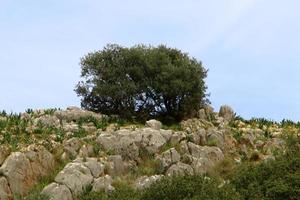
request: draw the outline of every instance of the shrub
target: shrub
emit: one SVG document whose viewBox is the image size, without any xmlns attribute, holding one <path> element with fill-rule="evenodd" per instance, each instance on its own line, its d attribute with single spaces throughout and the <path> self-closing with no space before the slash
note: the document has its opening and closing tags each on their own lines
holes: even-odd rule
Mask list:
<svg viewBox="0 0 300 200">
<path fill-rule="evenodd" d="M 129 48 L 122 47 L 118 45 L 107 45 L 103 50 L 90 53 L 81 59 L 81 65 L 82 71 L 81 76 L 83 80 L 78 83 L 75 90 L 78 95 L 82 97 L 81 104 L 83 108 L 105 114 L 115 114 L 129 118 L 133 116 L 144 119 L 156 117 L 163 117 L 163 119 L 178 120 L 193 114 L 194 112 L 207 103 L 206 94 L 206 87 L 204 81 L 208 72 L 202 66 L 201 62 L 176 49 L 171 48 L 161 45 L 157 47 L 140 45 Z"/>
<path fill-rule="evenodd" d="M 216 180 L 205 177 L 198 175 L 194 176 L 186 175 L 184 176 L 176 176 L 164 178 L 156 183 L 151 185 L 150 187 L 146 189 L 142 195 L 141 199 L 144 200 L 192 200 L 190 199 L 197 200 L 203 200 L 207 199 L 214 200 L 224 200 L 222 199 L 230 200 L 241 199 L 238 193 L 235 192 L 230 186 L 226 184 L 222 187 L 219 187 L 220 184 Z"/>
<path fill-rule="evenodd" d="M 299 199 L 300 195 L 300 139 L 296 136 L 292 137 L 290 136 L 287 140 L 287 146 L 289 147 L 286 151 L 286 153 L 277 157 L 276 160 L 272 161 L 265 162 L 258 165 L 249 164 L 239 167 L 237 171 L 234 172 L 231 182 L 232 184 L 240 194 L 243 194 L 244 199 L 261 199 L 270 200 L 285 199 L 294 200 Z"/>
</svg>

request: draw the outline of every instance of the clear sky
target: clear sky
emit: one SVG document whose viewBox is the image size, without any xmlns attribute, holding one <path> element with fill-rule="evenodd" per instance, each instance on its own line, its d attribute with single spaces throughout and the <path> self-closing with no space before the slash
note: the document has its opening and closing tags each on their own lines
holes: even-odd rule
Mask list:
<svg viewBox="0 0 300 200">
<path fill-rule="evenodd" d="M 163 44 L 180 49 L 201 61 L 209 71 L 207 80 L 208 90 L 213 107 L 218 110 L 220 105 L 227 104 L 233 107 L 236 113 L 246 118 L 255 117 L 264 117 L 276 120 L 286 118 L 300 121 L 300 83 L 299 79 L 300 71 L 300 0 L 292 0 L 162 0 L 25 0 L 0 0 L 0 110 L 19 112 L 23 111 L 27 108 L 42 108 L 57 107 L 64 108 L 70 105 L 80 105 L 80 100 L 73 90 L 79 79 L 80 71 L 79 61 L 82 56 L 89 52 L 101 49 L 108 43 L 115 43 L 127 46 L 142 43 L 155 45 Z"/>
</svg>

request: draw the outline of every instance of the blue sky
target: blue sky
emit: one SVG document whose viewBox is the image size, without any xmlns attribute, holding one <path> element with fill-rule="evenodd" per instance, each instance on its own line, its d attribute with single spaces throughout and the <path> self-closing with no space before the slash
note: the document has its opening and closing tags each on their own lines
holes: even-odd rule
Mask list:
<svg viewBox="0 0 300 200">
<path fill-rule="evenodd" d="M 79 79 L 80 71 L 79 61 L 82 56 L 89 52 L 100 49 L 108 43 L 116 43 L 126 46 L 142 43 L 156 45 L 161 43 L 180 49 L 201 61 L 209 71 L 207 80 L 208 90 L 211 94 L 210 99 L 214 108 L 218 110 L 220 105 L 225 104 L 232 106 L 237 113 L 245 118 L 256 117 L 264 117 L 276 120 L 286 118 L 300 121 L 300 83 L 299 79 L 300 69 L 300 22 L 300 0 L 185 0 L 112 0 L 108 1 L 100 0 L 45 0 L 41 1 L 33 0 L 0 0 L 0 110 L 19 112 L 23 111 L 27 108 L 42 108 L 57 107 L 64 108 L 70 105 L 80 105 L 80 100 L 73 90 Z"/>
</svg>

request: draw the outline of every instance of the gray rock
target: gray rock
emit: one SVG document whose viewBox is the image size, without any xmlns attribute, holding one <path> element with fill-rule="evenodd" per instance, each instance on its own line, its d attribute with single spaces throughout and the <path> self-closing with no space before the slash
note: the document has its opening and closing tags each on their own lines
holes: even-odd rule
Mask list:
<svg viewBox="0 0 300 200">
<path fill-rule="evenodd" d="M 160 130 L 162 126 L 162 123 L 160 121 L 153 119 L 152 120 L 146 121 L 146 122 L 145 126 L 148 127 L 149 127 L 156 130 Z"/>
<path fill-rule="evenodd" d="M 81 163 L 68 163 L 62 171 L 58 173 L 59 174 L 55 177 L 55 181 L 58 183 L 66 185 L 71 191 L 73 195 L 75 198 L 78 194 L 82 193 L 83 189 L 89 185 L 93 182 L 93 177 L 88 167 Z"/>
<path fill-rule="evenodd" d="M 161 129 L 160 132 L 160 134 L 164 137 L 166 141 L 169 141 L 171 139 L 173 132 L 172 134 L 172 130 L 167 130 Z"/>
<path fill-rule="evenodd" d="M 224 146 L 224 134 L 220 131 L 213 129 L 209 129 L 207 132 L 207 140 L 206 138 L 207 142 L 205 142 L 211 146 L 217 146 L 221 148 L 225 147 Z"/>
<path fill-rule="evenodd" d="M 26 157 L 24 153 L 18 152 L 14 152 L 7 158 L 1 167 L 0 170 L 5 177 L 6 177 L 9 184 L 11 190 L 14 195 L 25 195 L 29 190 L 36 182 L 37 180 L 31 167 L 30 162 Z"/>
<path fill-rule="evenodd" d="M 80 158 L 78 158 L 73 161 L 75 163 L 81 163 L 83 164 L 90 169 L 91 173 L 92 174 L 94 178 L 98 178 L 99 176 L 103 175 L 105 167 L 105 165 L 100 162 L 95 158 L 84 158 L 86 159 Z"/>
<path fill-rule="evenodd" d="M 65 152 L 66 152 L 69 157 L 69 158 L 74 159 L 78 154 L 79 149 L 80 149 L 82 144 L 79 138 L 74 138 L 76 137 L 72 138 L 66 141 L 64 141 L 63 146 Z"/>
<path fill-rule="evenodd" d="M 221 149 L 217 147 L 204 146 L 200 146 L 190 142 L 186 145 L 188 145 L 189 151 L 192 156 L 196 158 L 207 158 L 211 160 L 216 162 L 220 161 L 224 159 L 224 155 Z"/>
<path fill-rule="evenodd" d="M 98 192 L 102 191 L 109 192 L 115 190 L 115 188 L 110 184 L 112 184 L 112 180 L 111 176 L 107 175 L 103 176 L 105 177 L 100 177 L 94 180 L 92 191 L 94 192 Z"/>
<path fill-rule="evenodd" d="M 11 152 L 9 147 L 2 145 L 0 147 L 0 167 L 2 165 L 4 161 L 7 157 L 8 155 L 9 157 L 10 152 Z"/>
<path fill-rule="evenodd" d="M 40 179 L 41 177 L 46 176 L 51 173 L 55 166 L 55 161 L 53 155 L 43 146 L 33 144 L 27 147 L 25 152 L 24 153 L 27 158 L 30 162 L 31 167 L 34 175 L 36 179 Z"/>
<path fill-rule="evenodd" d="M 8 184 L 8 182 L 5 177 L 0 177 L 0 199 L 3 200 L 11 200 L 13 197 L 12 193 Z"/>
<path fill-rule="evenodd" d="M 157 181 L 161 179 L 161 178 L 165 176 L 161 175 L 154 175 L 152 176 L 144 176 L 140 177 L 136 180 L 134 184 L 134 188 L 140 190 L 147 188 Z"/>
<path fill-rule="evenodd" d="M 179 162 L 175 164 L 174 164 L 167 170 L 166 174 L 167 176 L 180 175 L 188 174 L 192 175 L 194 172 L 193 173 L 193 169 L 190 165 Z"/>
<path fill-rule="evenodd" d="M 157 153 L 160 149 L 166 142 L 165 138 L 161 135 L 159 131 L 149 128 L 146 128 L 142 129 L 140 134 L 141 134 L 142 139 L 141 142 L 141 146 L 147 150 L 149 152 L 147 153 L 153 154 Z"/>
<path fill-rule="evenodd" d="M 226 105 L 222 105 L 224 106 L 221 106 L 219 112 L 219 116 L 224 118 L 224 120 L 228 121 L 232 120 L 235 116 L 235 114 L 232 108 Z"/>
<path fill-rule="evenodd" d="M 45 187 L 41 193 L 42 194 L 47 195 L 50 199 L 51 200 L 73 200 L 72 194 L 68 187 L 67 186 L 56 183 L 52 183 Z"/>
<path fill-rule="evenodd" d="M 171 166 L 171 165 L 176 163 L 180 161 L 180 155 L 176 150 L 175 148 L 172 148 L 164 152 L 156 158 L 158 160 L 159 164 L 160 171 L 164 172 L 165 170 L 166 169 Z"/>
<path fill-rule="evenodd" d="M 109 166 L 108 167 L 108 173 L 111 175 L 121 175 L 124 171 L 124 164 L 121 156 L 119 155 L 112 155 L 108 157 Z"/>
</svg>

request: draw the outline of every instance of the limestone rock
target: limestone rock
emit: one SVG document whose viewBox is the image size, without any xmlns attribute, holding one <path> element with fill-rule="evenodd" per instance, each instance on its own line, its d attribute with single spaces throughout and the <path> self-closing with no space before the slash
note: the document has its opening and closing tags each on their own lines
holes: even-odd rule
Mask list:
<svg viewBox="0 0 300 200">
<path fill-rule="evenodd" d="M 108 173 L 111 175 L 121 175 L 124 171 L 124 164 L 121 156 L 119 155 L 112 155 L 108 157 L 108 163 L 109 161 L 108 169 Z"/>
<path fill-rule="evenodd" d="M 81 193 L 85 187 L 92 183 L 93 179 L 91 172 L 88 167 L 81 163 L 70 163 L 65 166 L 65 168 L 55 177 L 55 181 L 58 183 L 66 185 L 71 191 L 74 197 Z"/>
<path fill-rule="evenodd" d="M 41 193 L 42 194 L 47 195 L 50 199 L 51 200 L 73 200 L 72 194 L 68 187 L 67 186 L 56 183 L 52 183 L 45 187 Z"/>
<path fill-rule="evenodd" d="M 83 158 L 78 158 L 73 161 L 74 162 L 79 163 L 83 163 L 84 165 L 90 169 L 91 173 L 95 179 L 96 178 L 97 178 L 104 173 L 105 166 L 95 158 L 89 158 L 81 159 Z"/>
<path fill-rule="evenodd" d="M 150 154 L 154 154 L 158 152 L 160 149 L 166 142 L 165 138 L 161 135 L 159 131 L 149 128 L 145 128 L 141 130 L 141 138 L 142 136 L 141 146 L 145 148 Z"/>
<path fill-rule="evenodd" d="M 221 106 L 219 112 L 219 116 L 224 118 L 227 122 L 228 121 L 232 120 L 235 116 L 235 114 L 232 108 L 226 105 L 222 105 L 224 106 Z"/>
<path fill-rule="evenodd" d="M 22 195 L 26 194 L 29 189 L 37 182 L 36 177 L 35 177 L 31 167 L 30 162 L 26 157 L 24 153 L 18 152 L 14 152 L 7 158 L 1 167 L 0 170 L 5 177 L 6 177 L 11 189 L 12 193 L 15 195 L 19 194 Z"/>
<path fill-rule="evenodd" d="M 147 188 L 157 181 L 161 179 L 161 178 L 165 176 L 161 175 L 154 175 L 152 176 L 144 176 L 140 177 L 136 180 L 134 184 L 134 188 L 139 190 Z"/>
<path fill-rule="evenodd" d="M 11 152 L 9 147 L 2 145 L 0 147 L 0 165 L 2 165 L 4 161 L 7 157 L 8 155 L 9 157 L 10 152 Z"/>
<path fill-rule="evenodd" d="M 81 147 L 81 142 L 79 138 L 72 138 L 66 141 L 64 141 L 63 146 L 64 150 L 71 159 L 73 158 L 74 160 L 78 154 L 78 152 Z"/>
<path fill-rule="evenodd" d="M 0 177 L 0 199 L 3 200 L 12 200 L 13 196 L 9 186 L 8 183 L 8 182 L 5 177 Z"/>
<path fill-rule="evenodd" d="M 94 192 L 98 192 L 102 191 L 109 192 L 115 190 L 115 188 L 110 184 L 112 184 L 112 180 L 111 176 L 107 175 L 103 176 L 105 177 L 100 177 L 94 180 L 92 191 Z"/>
<path fill-rule="evenodd" d="M 34 176 L 38 179 L 49 174 L 54 169 L 55 165 L 55 161 L 53 155 L 43 146 L 35 145 L 35 144 L 27 147 L 25 152 L 24 153 L 27 158 L 30 162 L 30 163 Z"/>
<path fill-rule="evenodd" d="M 174 164 L 180 161 L 180 155 L 176 150 L 175 148 L 172 148 L 164 152 L 156 158 L 159 161 L 160 165 L 160 171 L 162 171 L 162 172 L 167 168 L 173 164 Z"/>
<path fill-rule="evenodd" d="M 192 175 L 194 172 L 193 173 L 193 169 L 190 165 L 179 162 L 175 164 L 174 164 L 167 170 L 166 174 L 167 176 L 180 175 L 188 174 Z"/>
<path fill-rule="evenodd" d="M 162 126 L 162 123 L 160 121 L 153 119 L 152 120 L 146 121 L 146 127 L 149 127 L 156 130 L 160 130 Z"/>
</svg>

